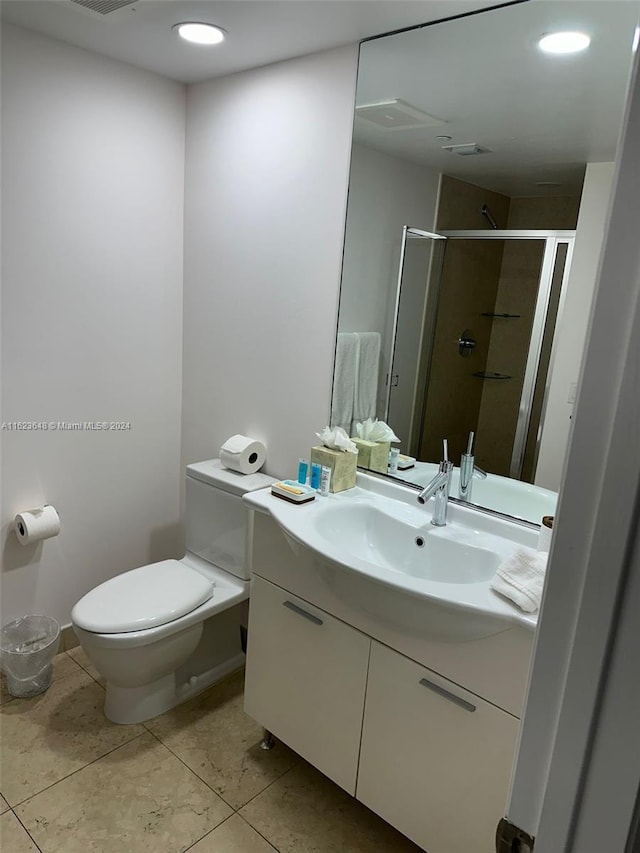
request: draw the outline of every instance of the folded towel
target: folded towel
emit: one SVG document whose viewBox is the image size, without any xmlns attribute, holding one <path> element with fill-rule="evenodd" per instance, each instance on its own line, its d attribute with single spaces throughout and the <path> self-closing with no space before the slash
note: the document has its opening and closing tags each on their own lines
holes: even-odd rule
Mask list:
<svg viewBox="0 0 640 853">
<path fill-rule="evenodd" d="M 523 610 L 527 612 L 534 612 L 538 610 L 541 599 L 547 562 L 548 554 L 525 547 L 520 547 L 499 566 L 490 585 L 493 590 L 509 598 Z"/>
</svg>

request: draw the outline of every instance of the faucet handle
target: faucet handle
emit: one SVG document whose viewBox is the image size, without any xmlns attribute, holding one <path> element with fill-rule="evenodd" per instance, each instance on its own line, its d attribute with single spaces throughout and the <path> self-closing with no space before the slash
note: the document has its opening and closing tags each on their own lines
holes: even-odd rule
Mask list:
<svg viewBox="0 0 640 853">
<path fill-rule="evenodd" d="M 447 497 L 448 497 L 451 480 L 454 468 L 454 463 L 447 460 L 442 460 L 439 465 L 439 472 L 447 477 L 445 484 Z"/>
<path fill-rule="evenodd" d="M 424 504 L 433 496 L 439 493 L 441 494 L 444 487 L 446 499 L 448 498 L 451 476 L 454 468 L 453 463 L 443 460 L 439 464 L 437 473 L 432 479 L 420 492 L 417 496 L 417 500 L 420 504 Z"/>
</svg>

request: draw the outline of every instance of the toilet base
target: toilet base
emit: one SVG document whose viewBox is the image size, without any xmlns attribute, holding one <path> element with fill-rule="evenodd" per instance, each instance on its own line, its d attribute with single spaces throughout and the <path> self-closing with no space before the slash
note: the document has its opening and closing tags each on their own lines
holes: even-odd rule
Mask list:
<svg viewBox="0 0 640 853">
<path fill-rule="evenodd" d="M 218 664 L 200 675 L 191 677 L 188 681 L 182 684 L 176 684 L 176 673 L 171 673 L 152 682 L 138 687 L 121 687 L 107 682 L 104 712 L 107 718 L 115 723 L 122 724 L 141 723 L 167 711 L 196 695 L 221 680 L 227 675 L 243 667 L 245 662 L 245 655 L 241 652 Z"/>
</svg>

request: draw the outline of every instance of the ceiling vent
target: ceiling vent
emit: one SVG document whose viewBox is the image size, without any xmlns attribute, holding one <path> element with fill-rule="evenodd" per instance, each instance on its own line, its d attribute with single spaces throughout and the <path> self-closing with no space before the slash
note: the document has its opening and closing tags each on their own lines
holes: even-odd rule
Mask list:
<svg viewBox="0 0 640 853">
<path fill-rule="evenodd" d="M 387 101 L 357 106 L 355 112 L 357 117 L 373 124 L 385 130 L 402 130 L 415 128 L 439 126 L 445 124 L 445 122 L 418 109 L 399 99 L 392 99 Z"/>
<path fill-rule="evenodd" d="M 69 0 L 70 6 L 78 11 L 88 12 L 93 17 L 97 16 L 103 18 L 125 8 L 134 5 L 141 0 Z"/>
<path fill-rule="evenodd" d="M 476 143 L 467 143 L 463 144 L 459 144 L 446 146 L 442 146 L 442 149 L 461 156 L 468 156 L 486 153 L 491 153 L 491 149 L 481 146 Z"/>
</svg>

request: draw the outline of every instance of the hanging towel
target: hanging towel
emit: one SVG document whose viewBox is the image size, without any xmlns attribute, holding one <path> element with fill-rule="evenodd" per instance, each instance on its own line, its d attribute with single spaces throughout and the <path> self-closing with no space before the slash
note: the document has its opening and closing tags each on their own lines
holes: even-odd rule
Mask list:
<svg viewBox="0 0 640 853">
<path fill-rule="evenodd" d="M 330 425 L 334 427 L 341 426 L 350 436 L 354 412 L 354 404 L 356 388 L 359 346 L 358 336 L 352 332 L 339 332 L 337 338 L 336 355 Z"/>
<path fill-rule="evenodd" d="M 540 605 L 544 583 L 548 554 L 524 547 L 520 547 L 499 566 L 494 577 L 491 582 L 491 588 L 497 592 L 509 598 L 523 610 L 531 613 L 537 611 Z"/>
<path fill-rule="evenodd" d="M 359 339 L 359 351 L 353 417 L 354 424 L 376 416 L 381 338 L 380 332 L 361 332 L 356 334 Z"/>
</svg>

